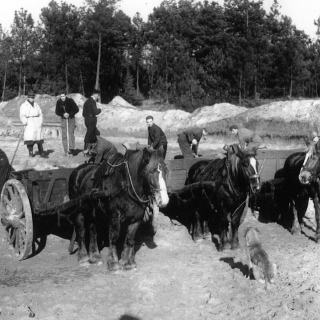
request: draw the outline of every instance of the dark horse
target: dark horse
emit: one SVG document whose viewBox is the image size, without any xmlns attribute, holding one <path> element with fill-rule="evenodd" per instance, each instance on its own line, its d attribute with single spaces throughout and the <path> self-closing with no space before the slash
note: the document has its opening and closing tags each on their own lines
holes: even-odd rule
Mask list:
<svg viewBox="0 0 320 320">
<path fill-rule="evenodd" d="M 197 210 L 196 214 L 198 218 L 197 220 L 202 219 L 202 222 L 207 222 L 209 218 L 216 215 L 218 219 L 220 234 L 220 251 L 224 250 L 228 244 L 231 244 L 231 249 L 239 248 L 238 229 L 245 216 L 244 210 L 248 200 L 248 196 L 250 192 L 255 193 L 259 191 L 261 187 L 260 178 L 258 172 L 258 164 L 255 158 L 256 151 L 243 151 L 236 145 L 232 145 L 227 148 L 227 154 L 225 158 L 221 159 L 216 159 L 209 162 L 205 161 L 201 161 L 193 165 L 189 170 L 187 182 L 189 184 L 196 182 L 207 181 L 211 181 L 215 182 L 215 187 L 211 194 L 205 192 L 200 200 L 201 204 Z M 209 203 L 211 209 L 200 210 L 204 203 Z M 228 233 L 229 223 L 231 223 L 231 242 L 228 238 Z M 205 226 L 199 226 L 197 232 L 207 231 Z M 198 220 L 197 224 L 200 224 Z"/>
<path fill-rule="evenodd" d="M 320 180 L 319 182 L 320 168 L 320 163 L 319 159 L 320 153 L 320 146 L 318 142 L 309 146 L 309 152 L 300 152 L 292 154 L 286 159 L 283 170 L 283 175 L 285 179 L 285 188 L 287 199 L 289 203 L 289 208 L 293 213 L 293 224 L 291 230 L 292 234 L 301 233 L 302 220 L 308 207 L 309 197 L 313 200 L 315 211 L 316 225 L 317 223 L 315 241 L 318 242 L 320 238 L 320 217 L 319 194 Z"/>
<path fill-rule="evenodd" d="M 108 263 L 111 270 L 117 270 L 120 266 L 117 253 L 120 232 L 125 234 L 121 260 L 122 266 L 127 269 L 136 267 L 134 255 L 135 234 L 144 216 L 146 209 L 153 200 L 158 207 L 165 207 L 169 201 L 165 183 L 166 167 L 161 157 L 153 150 L 145 148 L 143 150 L 126 152 L 126 156 L 118 153 L 99 165 L 91 164 L 82 164 L 72 172 L 69 179 L 69 195 L 70 199 L 76 198 L 83 195 L 98 192 L 104 196 L 97 200 L 87 201 L 80 206 L 72 216 L 76 231 L 79 248 L 78 253 L 79 265 L 98 264 L 102 263 L 97 243 L 97 220 L 102 221 L 101 217 L 105 217 L 109 228 L 109 252 Z"/>
</svg>

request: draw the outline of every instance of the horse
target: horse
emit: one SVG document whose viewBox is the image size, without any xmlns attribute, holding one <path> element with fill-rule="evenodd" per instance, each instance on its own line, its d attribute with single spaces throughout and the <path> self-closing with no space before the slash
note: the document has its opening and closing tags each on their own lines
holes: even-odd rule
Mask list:
<svg viewBox="0 0 320 320">
<path fill-rule="evenodd" d="M 220 243 L 219 250 L 222 251 L 231 243 L 231 249 L 236 249 L 240 247 L 238 236 L 238 229 L 245 217 L 244 209 L 248 202 L 249 193 L 258 193 L 261 187 L 260 177 L 258 173 L 258 164 L 255 158 L 256 150 L 242 150 L 236 145 L 226 147 L 227 152 L 226 157 L 222 159 L 215 159 L 209 162 L 205 160 L 200 161 L 192 166 L 189 171 L 186 183 L 189 184 L 196 182 L 211 181 L 215 182 L 215 188 L 209 195 L 206 191 L 199 200 L 201 204 L 196 215 L 197 224 L 200 225 L 199 217 L 202 217 L 202 223 L 215 216 L 219 219 Z M 208 227 L 205 226 L 201 228 L 196 227 L 196 230 L 201 233 L 203 230 L 208 232 Z M 211 209 L 201 210 L 205 202 L 210 204 Z M 231 223 L 231 242 L 228 238 L 228 233 L 229 223 Z"/>
<path fill-rule="evenodd" d="M 153 202 L 160 207 L 164 207 L 168 204 L 169 200 L 165 181 L 167 170 L 163 160 L 156 151 L 145 148 L 138 151 L 127 152 L 125 156 L 120 153 L 114 155 L 100 164 L 83 164 L 73 170 L 69 179 L 69 195 L 70 199 L 97 192 L 103 195 L 99 198 L 92 197 L 76 209 L 71 215 L 75 227 L 78 245 L 78 261 L 81 266 L 86 266 L 90 264 L 103 264 L 97 245 L 97 223 L 106 221 L 109 233 L 109 249 L 108 264 L 111 271 L 117 270 L 121 267 L 128 269 L 136 268 L 134 256 L 135 235 L 143 219 L 147 207 Z M 125 235 L 120 264 L 117 253 L 120 243 L 120 233 Z M 102 230 L 106 231 L 104 225 Z"/>
<path fill-rule="evenodd" d="M 298 152 L 291 155 L 286 159 L 283 170 L 283 174 L 285 179 L 285 187 L 288 203 L 289 201 L 289 210 L 293 212 L 293 222 L 291 230 L 291 234 L 301 234 L 302 228 L 303 218 L 307 209 L 310 197 L 313 201 L 315 210 L 316 225 L 317 224 L 315 237 L 315 241 L 319 243 L 320 235 L 320 215 L 319 194 L 320 180 L 319 182 L 320 166 L 319 158 L 320 154 L 320 147 L 318 142 L 309 146 L 308 152 Z"/>
</svg>

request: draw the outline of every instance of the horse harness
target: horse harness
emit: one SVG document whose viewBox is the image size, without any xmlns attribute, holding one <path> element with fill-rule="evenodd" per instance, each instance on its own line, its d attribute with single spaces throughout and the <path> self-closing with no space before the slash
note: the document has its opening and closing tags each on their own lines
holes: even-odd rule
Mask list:
<svg viewBox="0 0 320 320">
<path fill-rule="evenodd" d="M 118 193 L 112 197 L 118 196 L 117 195 L 124 190 L 126 190 L 126 193 L 130 199 L 131 198 L 133 201 L 137 201 L 142 204 L 146 204 L 149 205 L 154 199 L 153 200 L 154 191 L 156 191 L 159 189 L 152 188 L 152 195 L 146 200 L 140 198 L 135 189 L 133 183 L 132 179 L 128 162 L 127 158 L 121 162 L 117 164 L 111 163 L 111 159 L 116 155 L 112 155 L 106 162 L 111 168 L 115 168 L 121 166 L 121 165 L 125 165 L 126 170 L 127 174 L 127 180 L 129 180 L 129 184 L 130 184 L 133 191 L 134 195 L 131 194 L 129 190 L 128 183 L 120 189 Z M 146 169 L 144 169 L 148 172 L 148 170 L 146 170 L 147 169 L 149 165 L 147 165 Z M 158 171 L 159 169 L 159 165 L 158 167 Z"/>
</svg>

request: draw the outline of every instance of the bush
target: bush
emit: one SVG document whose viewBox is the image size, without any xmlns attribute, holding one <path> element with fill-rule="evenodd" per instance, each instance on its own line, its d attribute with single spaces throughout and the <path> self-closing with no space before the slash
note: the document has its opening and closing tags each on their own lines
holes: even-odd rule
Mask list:
<svg viewBox="0 0 320 320">
<path fill-rule="evenodd" d="M 144 98 L 142 95 L 131 94 L 123 93 L 119 95 L 125 100 L 134 106 L 142 106 Z"/>
</svg>

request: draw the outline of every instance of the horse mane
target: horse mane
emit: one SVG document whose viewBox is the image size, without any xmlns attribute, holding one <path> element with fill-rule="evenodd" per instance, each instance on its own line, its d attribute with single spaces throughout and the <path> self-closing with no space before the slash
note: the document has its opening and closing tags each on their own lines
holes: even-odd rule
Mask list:
<svg viewBox="0 0 320 320">
<path fill-rule="evenodd" d="M 229 158 L 228 160 L 231 164 L 231 172 L 233 177 L 236 177 L 238 175 L 239 169 L 239 164 L 240 160 L 239 158 L 236 154 L 232 154 Z"/>
<path fill-rule="evenodd" d="M 223 180 L 222 177 L 223 176 L 222 171 L 226 162 L 227 157 L 222 159 L 215 159 L 209 162 L 210 163 L 206 166 L 201 174 L 204 178 L 204 180 L 210 180 L 215 179 L 215 181 L 219 182 Z M 217 174 L 220 173 L 222 174 Z"/>
</svg>

